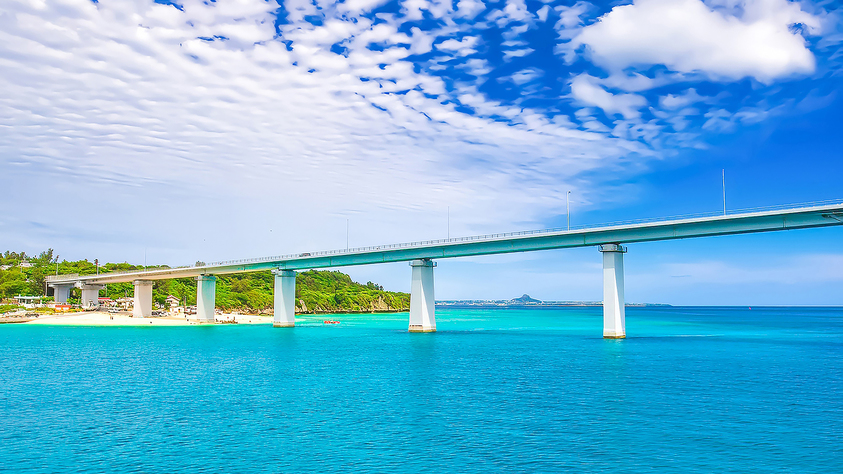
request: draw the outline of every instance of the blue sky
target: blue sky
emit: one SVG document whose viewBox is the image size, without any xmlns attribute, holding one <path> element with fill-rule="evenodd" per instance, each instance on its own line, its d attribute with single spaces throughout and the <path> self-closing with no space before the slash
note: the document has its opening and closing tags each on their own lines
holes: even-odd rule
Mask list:
<svg viewBox="0 0 843 474">
<path fill-rule="evenodd" d="M 839 3 L 777 0 L 646 0 L 627 2 L 456 1 L 206 1 L 12 0 L 0 5 L 0 176 L 0 240 L 5 248 L 33 253 L 52 246 L 63 258 L 181 264 L 345 247 L 347 220 L 351 247 L 443 237 L 447 234 L 449 207 L 451 236 L 562 226 L 566 191 L 572 190 L 572 223 L 585 224 L 716 211 L 721 208 L 721 169 L 726 169 L 729 209 L 735 209 L 843 198 L 839 93 L 843 18 Z M 627 257 L 627 300 L 681 304 L 843 304 L 843 250 L 838 249 L 843 228 L 633 245 Z M 437 274 L 437 298 L 505 298 L 527 293 L 542 299 L 600 300 L 600 255 L 593 249 L 441 261 Z M 347 269 L 355 279 L 377 281 L 394 290 L 409 289 L 409 267 L 398 264 Z"/>
</svg>

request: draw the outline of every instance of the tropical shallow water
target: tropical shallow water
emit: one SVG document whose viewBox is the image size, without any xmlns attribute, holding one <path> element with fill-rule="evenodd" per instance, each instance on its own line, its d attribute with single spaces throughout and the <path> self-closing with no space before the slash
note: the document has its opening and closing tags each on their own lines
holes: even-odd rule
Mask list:
<svg viewBox="0 0 843 474">
<path fill-rule="evenodd" d="M 562 471 L 647 472 L 843 472 L 843 308 L 628 308 L 626 340 L 602 340 L 601 308 L 462 310 L 438 310 L 436 334 L 407 334 L 407 314 L 335 316 L 342 324 L 322 325 L 322 317 L 304 318 L 295 329 L 232 325 L 195 327 L 77 327 L 0 325 L 0 470 L 23 472 L 313 472 L 336 471 L 412 472 Z"/>
</svg>

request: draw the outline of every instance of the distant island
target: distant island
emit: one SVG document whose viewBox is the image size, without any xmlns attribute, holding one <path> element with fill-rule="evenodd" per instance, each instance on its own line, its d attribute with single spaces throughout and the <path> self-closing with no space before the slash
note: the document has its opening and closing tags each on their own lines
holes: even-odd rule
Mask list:
<svg viewBox="0 0 843 474">
<path fill-rule="evenodd" d="M 512 308 L 535 307 L 549 308 L 558 307 L 602 307 L 602 302 L 598 301 L 544 301 L 533 298 L 526 294 L 520 297 L 507 300 L 444 300 L 436 301 L 436 307 L 459 308 Z M 662 306 L 666 307 L 671 305 L 665 304 L 639 303 L 627 303 L 626 307 L 645 307 Z"/>
</svg>

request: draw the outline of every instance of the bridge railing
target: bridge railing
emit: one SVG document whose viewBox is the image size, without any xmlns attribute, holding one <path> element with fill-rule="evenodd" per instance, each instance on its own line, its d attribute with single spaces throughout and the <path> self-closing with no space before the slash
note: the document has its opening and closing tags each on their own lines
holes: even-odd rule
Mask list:
<svg viewBox="0 0 843 474">
<path fill-rule="evenodd" d="M 91 274 L 81 275 L 77 273 L 71 274 L 53 275 L 49 275 L 45 278 L 48 283 L 55 281 L 77 280 L 81 278 L 94 277 L 98 276 L 103 277 L 115 275 L 135 274 L 136 273 L 141 274 L 150 271 L 162 270 L 160 271 L 174 270 L 188 268 L 193 268 L 193 266 L 187 265 L 186 266 L 164 267 L 156 267 L 143 269 L 125 270 L 119 270 L 109 271 L 103 268 L 100 268 L 100 274 Z"/>
<path fill-rule="evenodd" d="M 447 244 L 455 244 L 473 242 L 483 242 L 516 237 L 549 234 L 558 234 L 625 225 L 645 224 L 654 222 L 724 216 L 722 211 L 709 212 L 679 215 L 668 217 L 658 217 L 610 222 L 611 223 L 578 225 L 567 228 L 551 228 L 547 229 L 519 231 L 471 236 L 428 240 L 342 249 L 298 253 L 274 256 L 230 260 L 213 262 L 202 266 L 187 266 L 169 267 L 161 270 L 174 270 L 188 268 L 202 268 L 286 261 L 306 258 L 325 257 L 400 249 L 422 248 Z M 728 215 L 823 206 L 828 205 L 843 205 L 842 200 L 828 200 L 796 204 L 736 209 L 731 211 Z M 66 275 L 48 276 L 46 281 L 65 280 L 79 278 L 78 274 Z M 110 275 L 128 274 L 143 272 L 139 270 L 128 270 L 126 271 L 115 271 L 104 273 Z"/>
<path fill-rule="evenodd" d="M 706 212 L 680 215 L 668 217 L 658 217 L 610 222 L 611 223 L 578 225 L 567 228 L 553 228 L 538 230 L 519 231 L 472 236 L 429 240 L 332 250 L 299 253 L 276 256 L 222 261 L 210 263 L 208 266 L 234 265 L 291 260 L 316 257 L 340 255 L 410 248 L 421 248 L 445 244 L 489 241 L 507 238 L 545 234 L 555 234 L 624 225 L 644 224 L 653 222 L 723 216 L 723 211 Z M 840 200 L 827 200 L 806 203 L 735 209 L 730 214 L 736 214 L 791 209 L 805 207 L 814 207 L 826 205 L 843 204 Z"/>
<path fill-rule="evenodd" d="M 53 281 L 62 281 L 74 279 L 79 277 L 78 272 L 73 274 L 53 275 L 47 275 L 45 278 L 46 282 L 49 283 Z"/>
</svg>

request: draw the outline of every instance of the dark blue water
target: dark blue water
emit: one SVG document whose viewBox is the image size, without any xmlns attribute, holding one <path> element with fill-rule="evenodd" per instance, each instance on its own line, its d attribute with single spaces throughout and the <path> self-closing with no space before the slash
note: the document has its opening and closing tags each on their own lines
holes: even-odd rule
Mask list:
<svg viewBox="0 0 843 474">
<path fill-rule="evenodd" d="M 341 325 L 327 326 L 318 318 L 307 319 L 292 330 L 261 326 L 165 327 L 61 327 L 0 325 L 0 470 L 20 472 L 319 472 L 330 471 L 421 472 L 554 471 L 657 472 L 843 472 L 843 309 L 630 308 L 627 313 L 627 340 L 603 340 L 599 307 L 551 310 L 439 310 L 437 316 L 438 334 L 407 334 L 407 315 L 340 316 Z"/>
</svg>

